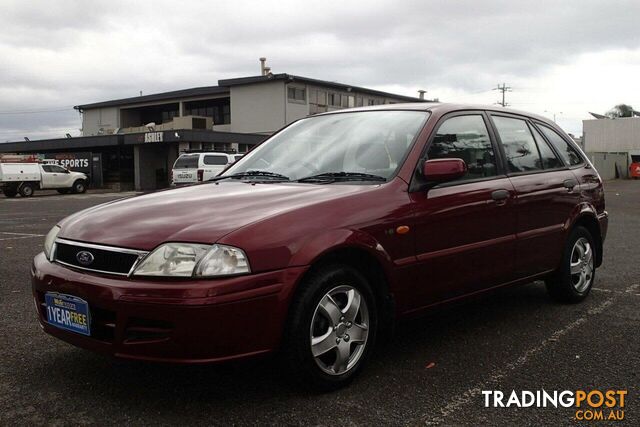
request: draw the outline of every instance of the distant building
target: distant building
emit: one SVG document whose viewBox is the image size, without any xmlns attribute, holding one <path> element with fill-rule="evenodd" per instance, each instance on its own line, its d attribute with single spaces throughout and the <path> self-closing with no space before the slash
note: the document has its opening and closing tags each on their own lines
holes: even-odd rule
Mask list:
<svg viewBox="0 0 640 427">
<path fill-rule="evenodd" d="M 608 119 L 610 118 L 583 120 L 583 148 L 596 168 L 604 179 L 624 178 L 628 177 L 630 162 L 640 162 L 640 117 Z"/>
<path fill-rule="evenodd" d="M 123 190 L 149 190 L 166 187 L 170 170 L 179 153 L 188 150 L 207 150 L 245 152 L 275 131 L 296 120 L 313 114 L 345 108 L 406 102 L 425 102 L 422 98 L 399 95 L 362 87 L 286 74 L 271 74 L 263 64 L 262 75 L 222 80 L 215 86 L 201 87 L 74 106 L 82 115 L 82 137 L 25 141 L 0 144 L 0 153 L 57 153 L 90 152 L 94 162 L 100 162 L 93 180 L 94 185 L 105 186 Z"/>
</svg>

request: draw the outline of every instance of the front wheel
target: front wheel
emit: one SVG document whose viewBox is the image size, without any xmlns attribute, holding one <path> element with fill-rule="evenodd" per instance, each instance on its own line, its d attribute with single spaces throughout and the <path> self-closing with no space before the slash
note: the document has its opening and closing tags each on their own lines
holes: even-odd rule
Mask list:
<svg viewBox="0 0 640 427">
<path fill-rule="evenodd" d="M 84 193 L 86 190 L 86 185 L 84 181 L 83 180 L 79 180 L 74 183 L 72 188 L 72 192 L 78 194 Z"/>
<path fill-rule="evenodd" d="M 569 236 L 563 255 L 562 263 L 558 270 L 546 279 L 546 286 L 549 293 L 554 299 L 564 303 L 575 303 L 584 300 L 589 294 L 595 278 L 595 247 L 593 237 L 587 229 L 579 226 L 573 229 Z"/>
<path fill-rule="evenodd" d="M 305 385 L 324 390 L 336 389 L 349 383 L 361 369 L 370 355 L 375 343 L 377 327 L 377 309 L 372 290 L 366 279 L 356 270 L 348 266 L 340 265 L 332 265 L 319 270 L 301 284 L 301 292 L 297 295 L 292 304 L 284 342 L 284 355 L 287 362 L 285 368 L 291 372 L 293 378 Z"/>
</svg>

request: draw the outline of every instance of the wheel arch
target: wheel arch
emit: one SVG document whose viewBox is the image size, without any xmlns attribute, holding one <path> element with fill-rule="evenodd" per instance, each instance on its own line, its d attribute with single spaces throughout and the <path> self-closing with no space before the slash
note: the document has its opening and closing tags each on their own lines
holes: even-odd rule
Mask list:
<svg viewBox="0 0 640 427">
<path fill-rule="evenodd" d="M 576 218 L 573 223 L 571 229 L 580 226 L 586 228 L 593 237 L 596 248 L 596 253 L 595 266 L 598 267 L 602 264 L 603 258 L 603 244 L 602 235 L 599 222 L 596 215 L 590 210 L 583 210 Z"/>
<path fill-rule="evenodd" d="M 392 334 L 395 317 L 395 306 L 391 286 L 391 278 L 379 254 L 373 254 L 371 247 L 352 244 L 343 244 L 328 249 L 318 254 L 310 261 L 310 267 L 300 279 L 295 291 L 294 298 L 304 285 L 306 279 L 325 266 L 339 264 L 350 266 L 362 274 L 371 286 L 375 297 L 379 315 L 378 321 L 380 337 L 384 339 Z"/>
</svg>

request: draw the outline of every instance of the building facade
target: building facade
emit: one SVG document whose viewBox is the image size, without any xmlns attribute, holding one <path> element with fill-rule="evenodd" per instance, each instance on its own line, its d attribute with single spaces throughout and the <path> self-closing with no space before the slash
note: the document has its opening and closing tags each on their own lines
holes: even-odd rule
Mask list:
<svg viewBox="0 0 640 427">
<path fill-rule="evenodd" d="M 633 163 L 640 162 L 640 117 L 632 117 L 628 118 L 619 118 L 613 119 L 607 118 L 583 120 L 583 149 L 601 175 L 603 179 L 627 178 L 629 174 L 629 166 Z"/>
<path fill-rule="evenodd" d="M 182 151 L 207 151 L 246 152 L 283 126 L 310 115 L 352 107 L 408 102 L 424 102 L 424 99 L 388 93 L 371 89 L 287 74 L 264 73 L 265 75 L 219 80 L 217 86 L 201 87 L 74 106 L 82 115 L 82 137 L 20 142 L 0 144 L 0 153 L 10 153 L 92 152 L 92 158 L 100 162 L 101 180 L 93 179 L 93 186 L 108 186 L 118 190 L 152 190 L 168 186 L 171 166 Z"/>
</svg>

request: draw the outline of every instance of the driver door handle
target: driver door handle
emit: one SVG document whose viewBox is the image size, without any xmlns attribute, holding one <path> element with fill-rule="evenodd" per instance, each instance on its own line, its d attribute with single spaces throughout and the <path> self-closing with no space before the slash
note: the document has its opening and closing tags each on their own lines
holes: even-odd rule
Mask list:
<svg viewBox="0 0 640 427">
<path fill-rule="evenodd" d="M 509 198 L 510 194 L 508 190 L 504 189 L 499 189 L 501 190 L 496 190 L 491 193 L 491 196 L 493 200 L 498 201 L 505 201 Z"/>
<path fill-rule="evenodd" d="M 572 191 L 578 184 L 577 180 L 573 179 L 568 179 L 563 182 L 564 187 L 568 189 L 570 191 Z"/>
</svg>

